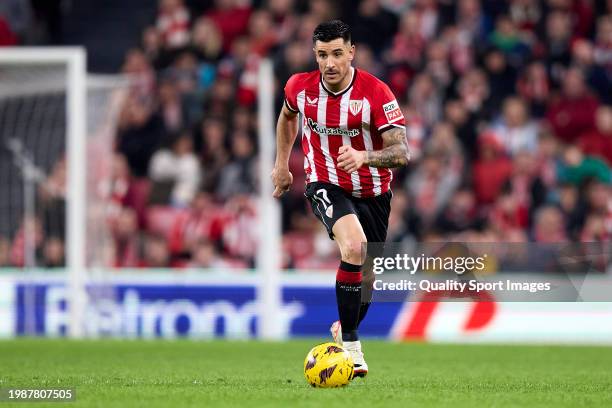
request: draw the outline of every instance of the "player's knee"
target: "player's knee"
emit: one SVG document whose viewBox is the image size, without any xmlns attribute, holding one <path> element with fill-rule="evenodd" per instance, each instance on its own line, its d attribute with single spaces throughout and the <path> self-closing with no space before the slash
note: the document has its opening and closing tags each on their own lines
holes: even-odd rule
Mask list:
<svg viewBox="0 0 612 408">
<path fill-rule="evenodd" d="M 342 260 L 354 264 L 363 264 L 363 243 L 359 240 L 352 239 L 340 245 Z"/>
</svg>

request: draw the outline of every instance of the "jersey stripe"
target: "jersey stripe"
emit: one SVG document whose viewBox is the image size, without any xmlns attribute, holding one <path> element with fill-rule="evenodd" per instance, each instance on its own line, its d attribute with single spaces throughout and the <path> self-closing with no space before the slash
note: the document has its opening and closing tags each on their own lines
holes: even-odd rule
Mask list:
<svg viewBox="0 0 612 408">
<path fill-rule="evenodd" d="M 336 167 L 329 150 L 329 137 L 326 133 L 322 135 L 319 135 L 321 148 L 325 159 L 325 163 L 328 173 L 329 182 L 338 186 L 338 177 L 336 171 Z M 323 86 L 319 83 L 319 92 L 317 116 L 317 121 L 320 126 L 325 127 L 326 123 L 328 95 Z"/>
<path fill-rule="evenodd" d="M 370 123 L 371 110 L 369 101 L 365 98 L 363 99 L 362 114 L 362 122 L 368 126 L 362 126 L 362 131 L 366 150 L 373 150 L 373 145 L 371 136 L 370 131 L 370 126 L 372 126 L 372 123 Z M 378 168 L 370 166 L 369 169 L 372 176 L 373 187 L 373 191 L 374 195 L 380 195 L 382 190 L 381 185 L 381 180 Z"/>
<path fill-rule="evenodd" d="M 314 158 L 313 147 L 311 143 L 311 133 L 310 128 L 306 125 L 305 106 L 305 90 L 298 93 L 297 98 L 298 109 L 302 114 L 302 119 L 304 124 L 303 128 L 302 141 L 302 146 L 303 150 L 306 154 L 305 157 L 305 164 L 307 164 L 308 182 L 314 182 L 318 180 L 316 168 L 314 162 Z"/>
<path fill-rule="evenodd" d="M 343 129 L 348 129 L 348 116 L 350 96 L 353 89 L 350 89 L 342 96 L 340 104 L 340 114 L 339 127 Z M 357 197 L 361 196 L 361 185 L 358 170 L 350 174 L 350 178 L 352 186 L 351 187 L 352 194 Z M 351 137 L 347 135 L 342 135 L 342 139 L 343 145 L 348 145 L 353 147 Z"/>
<path fill-rule="evenodd" d="M 317 181 L 325 182 L 329 182 L 328 173 L 324 157 L 321 151 L 321 139 L 319 134 L 312 129 L 308 121 L 317 117 L 318 108 L 317 105 L 318 97 L 311 98 L 306 94 L 306 101 L 304 109 L 304 129 L 307 129 L 310 135 L 310 142 L 312 149 L 314 166 L 316 170 L 317 177 Z"/>
</svg>

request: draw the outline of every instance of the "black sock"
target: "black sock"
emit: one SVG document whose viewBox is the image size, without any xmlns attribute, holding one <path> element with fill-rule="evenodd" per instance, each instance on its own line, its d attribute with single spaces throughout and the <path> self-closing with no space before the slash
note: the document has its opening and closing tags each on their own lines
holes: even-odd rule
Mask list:
<svg viewBox="0 0 612 408">
<path fill-rule="evenodd" d="M 368 303 L 361 303 L 360 307 L 360 311 L 358 324 L 358 328 L 359 326 L 365 317 L 368 311 L 371 304 L 371 302 L 366 302 Z"/>
<path fill-rule="evenodd" d="M 358 341 L 358 336 L 357 329 L 359 321 L 359 316 L 361 304 L 361 282 L 362 278 L 361 269 L 361 265 L 355 265 L 342 261 L 336 275 L 336 296 L 339 316 L 342 328 L 342 337 L 343 341 Z"/>
</svg>

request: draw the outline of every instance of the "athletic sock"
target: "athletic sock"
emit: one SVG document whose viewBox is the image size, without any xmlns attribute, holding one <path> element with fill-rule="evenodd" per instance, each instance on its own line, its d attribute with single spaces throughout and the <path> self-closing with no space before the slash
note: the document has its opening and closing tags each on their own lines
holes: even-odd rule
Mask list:
<svg viewBox="0 0 612 408">
<path fill-rule="evenodd" d="M 342 261 L 336 275 L 336 296 L 339 316 L 342 329 L 342 341 L 358 341 L 358 336 L 357 329 L 361 304 L 361 283 L 362 279 L 361 266 Z"/>
</svg>

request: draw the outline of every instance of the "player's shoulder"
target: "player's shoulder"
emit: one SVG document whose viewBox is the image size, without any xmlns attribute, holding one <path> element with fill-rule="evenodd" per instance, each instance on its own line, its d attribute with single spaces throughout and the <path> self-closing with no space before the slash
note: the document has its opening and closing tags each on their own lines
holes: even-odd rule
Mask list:
<svg viewBox="0 0 612 408">
<path fill-rule="evenodd" d="M 289 78 L 287 82 L 287 86 L 294 86 L 292 87 L 301 86 L 307 86 L 312 83 L 318 83 L 319 79 L 319 73 L 318 69 L 313 71 L 296 73 Z"/>
</svg>

